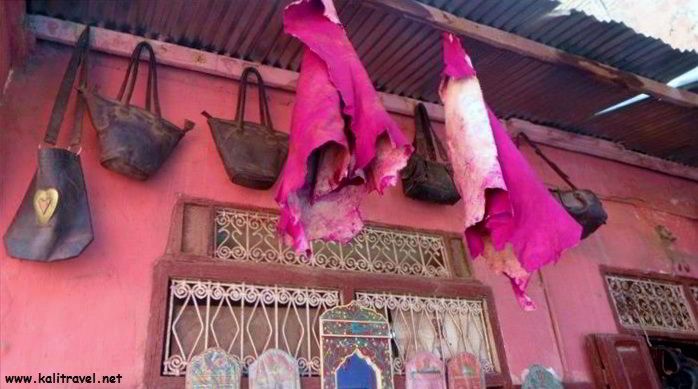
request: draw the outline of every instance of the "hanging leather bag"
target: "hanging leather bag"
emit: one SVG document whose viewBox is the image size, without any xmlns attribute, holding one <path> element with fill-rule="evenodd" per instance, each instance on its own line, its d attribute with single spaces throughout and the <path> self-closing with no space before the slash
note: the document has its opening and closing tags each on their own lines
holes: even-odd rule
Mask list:
<svg viewBox="0 0 698 389">
<path fill-rule="evenodd" d="M 579 189 L 570 181 L 569 176 L 565 173 L 552 161 L 546 157 L 536 144 L 533 143 L 524 133 L 520 133 L 518 137 L 524 139 L 545 162 L 570 186 L 571 190 L 551 189 L 550 192 L 563 206 L 566 210 L 583 228 L 581 238 L 584 239 L 590 235 L 602 225 L 606 223 L 607 218 L 607 214 L 604 209 L 601 201 L 592 191 L 584 189 Z"/>
<path fill-rule="evenodd" d="M 415 122 L 416 132 L 413 144 L 415 149 L 405 168 L 401 172 L 404 194 L 413 199 L 441 204 L 454 204 L 459 200 L 460 196 L 454 184 L 450 165 L 438 161 L 435 143 L 438 148 L 438 157 L 444 160 L 445 152 L 440 142 L 433 132 L 425 105 L 420 103 L 415 108 Z"/>
<path fill-rule="evenodd" d="M 663 384 L 665 388 L 698 389 L 698 362 L 695 360 L 684 355 L 681 350 L 663 346 L 656 346 L 652 348 L 660 353 L 661 363 L 662 368 L 660 373 Z"/>
<path fill-rule="evenodd" d="M 152 47 L 146 42 L 141 42 L 134 49 L 130 63 L 116 100 L 107 98 L 85 88 L 82 91 L 87 101 L 92 122 L 97 131 L 101 148 L 100 162 L 106 168 L 132 178 L 144 180 L 153 175 L 170 155 L 185 133 L 193 128 L 194 123 L 186 119 L 183 130 L 162 118 L 158 94 L 157 77 L 157 61 Z M 145 49 L 149 54 L 149 70 L 147 84 L 145 110 L 130 104 L 138 73 L 140 56 Z"/>
<path fill-rule="evenodd" d="M 39 147 L 37 170 L 27 190 L 20 206 L 4 237 L 4 243 L 8 254 L 15 258 L 39 261 L 55 261 L 77 256 L 94 240 L 88 199 L 79 155 L 84 109 L 84 100 L 78 95 L 75 110 L 74 124 L 70 136 L 70 145 L 67 149 L 56 146 L 61 125 L 79 68 L 81 67 L 80 84 L 85 87 L 87 80 L 87 56 L 89 49 L 89 27 L 86 27 L 77 43 L 57 94 L 44 140 L 46 144 Z"/>
<path fill-rule="evenodd" d="M 205 111 L 201 113 L 206 117 L 219 153 L 222 159 L 227 173 L 231 181 L 236 184 L 255 189 L 268 189 L 275 183 L 285 161 L 288 151 L 288 134 L 274 130 L 268 105 L 265 85 L 261 76 L 256 69 L 249 67 L 243 71 L 241 78 L 235 120 L 229 120 L 213 117 Z M 246 91 L 250 76 L 256 76 L 259 89 L 260 124 L 244 121 L 246 100 Z"/>
</svg>

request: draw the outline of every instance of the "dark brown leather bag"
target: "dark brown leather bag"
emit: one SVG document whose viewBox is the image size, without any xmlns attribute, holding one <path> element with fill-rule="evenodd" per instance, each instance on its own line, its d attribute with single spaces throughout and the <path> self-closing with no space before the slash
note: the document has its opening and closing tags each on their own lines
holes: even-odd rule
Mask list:
<svg viewBox="0 0 698 389">
<path fill-rule="evenodd" d="M 288 151 L 288 134 L 274 130 L 268 105 L 265 85 L 261 76 L 257 70 L 251 67 L 245 69 L 242 74 L 238 94 L 237 111 L 234 121 L 213 117 L 205 111 L 201 113 L 206 117 L 219 153 L 223 161 L 227 173 L 231 181 L 239 185 L 255 189 L 268 189 L 274 184 L 284 164 Z M 244 120 L 245 112 L 246 92 L 249 76 L 256 76 L 259 88 L 260 124 Z"/>
<path fill-rule="evenodd" d="M 172 152 L 185 133 L 193 128 L 193 122 L 186 120 L 183 130 L 161 117 L 157 81 L 157 64 L 155 54 L 151 46 L 146 42 L 141 42 L 134 49 L 128 69 L 116 100 L 107 98 L 85 88 L 81 89 L 88 105 L 92 122 L 97 131 L 101 148 L 101 165 L 113 171 L 140 180 L 145 180 L 156 172 Z M 143 50 L 149 51 L 149 71 L 146 92 L 146 104 L 145 109 L 130 105 L 137 77 L 140 57 Z"/>
<path fill-rule="evenodd" d="M 40 147 L 38 153 L 38 167 L 19 208 L 4 237 L 4 241 L 7 253 L 15 258 L 39 261 L 52 261 L 70 258 L 78 255 L 93 241 L 93 235 L 89 205 L 79 154 L 85 103 L 81 97 L 77 98 L 73 128 L 70 137 L 70 145 L 68 149 L 56 147 L 59 132 L 79 67 L 81 66 L 80 85 L 85 86 L 87 79 L 87 54 L 89 50 L 89 26 L 80 36 L 64 76 L 54 104 L 44 141 L 49 147 Z"/>
<path fill-rule="evenodd" d="M 404 194 L 413 199 L 442 204 L 454 204 L 459 200 L 460 196 L 453 181 L 451 168 L 449 164 L 439 162 L 438 158 L 445 160 L 445 150 L 433 132 L 425 105 L 420 103 L 415 108 L 415 124 L 416 130 L 413 144 L 415 149 L 406 166 L 401 172 Z M 438 157 L 434 144 L 438 147 Z"/>
<path fill-rule="evenodd" d="M 524 133 L 520 133 L 518 137 L 525 140 L 544 161 L 570 186 L 571 190 L 553 189 L 550 190 L 551 194 L 561 203 L 566 210 L 583 228 L 581 238 L 584 239 L 593 233 L 602 225 L 606 223 L 607 215 L 604 209 L 601 201 L 592 191 L 584 189 L 578 189 L 571 181 L 568 175 L 561 170 L 556 164 L 546 157 L 536 144 L 533 143 Z"/>
</svg>

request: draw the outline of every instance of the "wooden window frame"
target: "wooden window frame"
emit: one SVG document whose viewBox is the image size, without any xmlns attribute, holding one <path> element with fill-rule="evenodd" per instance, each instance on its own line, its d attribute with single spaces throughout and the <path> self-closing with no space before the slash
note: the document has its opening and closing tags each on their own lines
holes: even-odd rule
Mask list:
<svg viewBox="0 0 698 389">
<path fill-rule="evenodd" d="M 454 278 L 438 278 L 343 271 L 285 265 L 223 261 L 213 259 L 214 241 L 214 219 L 217 208 L 231 208 L 261 210 L 240 205 L 180 196 L 174 208 L 166 252 L 156 263 L 153 276 L 150 310 L 151 314 L 147 333 L 144 380 L 147 387 L 168 388 L 184 388 L 185 376 L 161 376 L 165 342 L 164 332 L 167 324 L 167 306 L 170 280 L 183 278 L 219 282 L 242 282 L 261 285 L 277 285 L 287 287 L 313 287 L 339 290 L 343 305 L 352 301 L 356 292 L 361 291 L 455 298 L 483 299 L 487 307 L 487 318 L 499 367 L 499 372 L 486 375 L 487 387 L 512 387 L 492 290 L 478 281 L 468 277 L 469 269 L 465 263 L 458 265 L 453 259 L 453 247 L 449 251 L 449 265 L 455 274 Z M 320 388 L 320 377 L 301 377 L 303 388 Z M 404 376 L 395 376 L 395 388 L 404 388 Z M 455 234 L 436 231 L 429 231 L 456 238 Z M 247 378 L 243 376 L 243 387 L 247 387 Z"/>
<path fill-rule="evenodd" d="M 586 347 L 590 360 L 594 382 L 597 387 L 605 388 L 632 389 L 627 380 L 628 370 L 642 372 L 645 383 L 643 387 L 650 389 L 657 389 L 661 388 L 646 341 L 641 337 L 625 334 L 588 334 L 585 339 Z M 633 347 L 637 350 L 637 355 L 642 365 L 640 368 L 628 366 L 618 352 L 617 346 L 626 348 Z"/>
<path fill-rule="evenodd" d="M 653 281 L 665 281 L 680 285 L 682 290 L 686 296 L 688 301 L 688 305 L 698 325 L 698 302 L 693 296 L 690 289 L 692 287 L 698 287 L 698 279 L 684 276 L 679 276 L 655 272 L 621 268 L 604 265 L 600 265 L 600 270 L 604 287 L 613 315 L 616 326 L 619 333 L 624 334 L 644 336 L 644 335 L 679 340 L 698 340 L 698 330 L 693 334 L 682 333 L 669 331 L 648 329 L 644 331 L 623 326 L 616 310 L 614 301 L 605 278 L 608 275 L 614 275 L 625 276 Z"/>
</svg>

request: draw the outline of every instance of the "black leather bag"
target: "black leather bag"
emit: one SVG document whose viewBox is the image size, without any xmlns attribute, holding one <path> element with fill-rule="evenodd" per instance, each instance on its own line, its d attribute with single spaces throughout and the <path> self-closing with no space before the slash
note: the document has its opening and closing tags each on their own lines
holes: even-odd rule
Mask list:
<svg viewBox="0 0 698 389">
<path fill-rule="evenodd" d="M 662 346 L 658 346 L 654 348 L 660 353 L 661 361 L 661 370 L 660 374 L 664 388 L 677 389 L 698 389 L 698 362 L 684 355 L 680 350 Z"/>
<path fill-rule="evenodd" d="M 52 261 L 70 258 L 78 255 L 93 241 L 93 233 L 89 205 L 79 153 L 84 112 L 84 100 L 78 96 L 75 111 L 75 120 L 70 138 L 70 146 L 66 149 L 56 146 L 61 125 L 78 69 L 81 65 L 80 84 L 85 87 L 87 76 L 87 54 L 89 50 L 89 26 L 80 36 L 61 84 L 53 109 L 44 141 L 48 146 L 40 147 L 38 153 L 38 167 L 19 208 L 4 237 L 4 241 L 7 253 L 15 258 L 39 261 Z"/>
<path fill-rule="evenodd" d="M 205 111 L 201 113 L 206 117 L 219 153 L 222 159 L 227 173 L 231 181 L 239 185 L 255 189 L 268 189 L 276 182 L 285 161 L 288 151 L 288 134 L 274 130 L 268 105 L 265 86 L 262 77 L 256 69 L 250 67 L 245 69 L 242 73 L 238 98 L 236 115 L 234 121 L 213 117 Z M 244 120 L 245 112 L 246 92 L 249 76 L 256 76 L 259 88 L 260 123 L 249 122 Z"/>
<path fill-rule="evenodd" d="M 401 172 L 403 191 L 406 196 L 418 200 L 442 204 L 454 204 L 459 200 L 460 196 L 454 184 L 450 165 L 438 161 L 435 143 L 438 148 L 438 155 L 443 161 L 446 153 L 438 139 L 433 132 L 426 108 L 421 102 L 415 108 L 415 124 L 416 130 L 413 144 L 415 149 L 406 166 Z"/>
<path fill-rule="evenodd" d="M 518 138 L 524 139 L 547 164 L 570 186 L 571 190 L 551 189 L 550 192 L 563 206 L 566 210 L 583 228 L 581 238 L 584 239 L 593 233 L 602 225 L 606 223 L 607 218 L 607 214 L 604 209 L 601 201 L 592 191 L 584 189 L 579 189 L 570 181 L 569 176 L 565 173 L 553 162 L 544 155 L 538 146 L 531 141 L 524 133 L 520 133 Z"/>
<path fill-rule="evenodd" d="M 141 42 L 134 49 L 128 69 L 116 100 L 104 97 L 86 88 L 81 89 L 89 107 L 92 122 L 98 134 L 101 151 L 101 164 L 108 169 L 135 179 L 144 180 L 153 175 L 168 158 L 184 135 L 194 127 L 194 123 L 186 119 L 183 130 L 162 118 L 158 94 L 157 77 L 157 61 L 152 47 L 146 42 Z M 149 51 L 149 70 L 147 82 L 145 110 L 130 104 L 138 72 L 140 57 L 143 50 Z"/>
</svg>

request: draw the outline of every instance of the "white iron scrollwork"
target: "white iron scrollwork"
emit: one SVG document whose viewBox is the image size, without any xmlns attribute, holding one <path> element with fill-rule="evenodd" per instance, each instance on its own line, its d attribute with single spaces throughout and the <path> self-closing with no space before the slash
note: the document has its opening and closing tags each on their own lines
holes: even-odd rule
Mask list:
<svg viewBox="0 0 698 389">
<path fill-rule="evenodd" d="M 447 251 L 445 239 L 441 235 L 382 228 L 373 226 L 365 226 L 360 234 L 347 244 L 319 241 L 312 242 L 314 256 L 310 258 L 303 255 L 297 255 L 277 238 L 276 227 L 278 216 L 271 213 L 234 209 L 218 209 L 215 217 L 216 241 L 215 257 L 224 260 L 306 266 L 330 269 L 431 277 L 447 277 L 451 276 L 447 263 Z"/>
<path fill-rule="evenodd" d="M 210 347 L 220 347 L 240 360 L 245 374 L 249 365 L 266 350 L 271 348 L 280 349 L 288 352 L 297 359 L 300 374 L 305 376 L 320 375 L 320 355 L 319 318 L 322 313 L 341 304 L 339 291 L 304 288 L 293 288 L 177 279 L 171 281 L 169 299 L 163 374 L 169 376 L 183 376 L 188 362 L 196 354 Z"/>
<path fill-rule="evenodd" d="M 689 303 L 681 285 L 658 280 L 651 280 L 633 277 L 617 275 L 606 275 L 605 279 L 620 324 L 629 329 L 666 331 L 688 333 L 695 333 L 698 327 L 691 311 Z"/>
<path fill-rule="evenodd" d="M 356 293 L 356 298 L 360 304 L 384 313 L 389 319 L 393 333 L 393 340 L 397 349 L 397 355 L 393 356 L 393 372 L 397 375 L 404 375 L 405 362 L 418 352 L 428 351 L 447 359 L 462 352 L 470 352 L 479 357 L 484 372 L 496 372 L 494 347 L 488 323 L 486 305 L 483 300 L 452 298 L 426 297 L 393 294 L 373 293 Z"/>
</svg>

